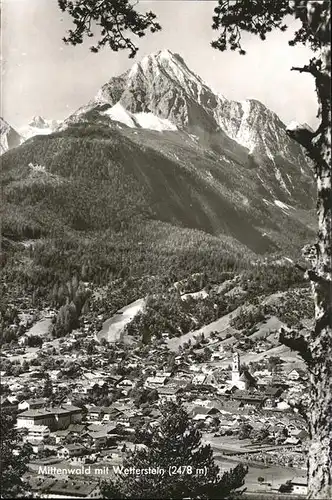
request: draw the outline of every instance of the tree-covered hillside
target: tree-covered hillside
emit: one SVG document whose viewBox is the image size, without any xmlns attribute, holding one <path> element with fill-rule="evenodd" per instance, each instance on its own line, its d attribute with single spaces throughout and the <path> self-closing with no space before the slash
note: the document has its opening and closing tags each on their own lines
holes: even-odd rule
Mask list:
<svg viewBox="0 0 332 500">
<path fill-rule="evenodd" d="M 133 130 L 115 125 L 109 126 L 85 122 L 48 136 L 38 136 L 4 155 L 1 179 L 4 190 L 4 205 L 3 228 L 4 236 L 12 239 L 37 238 L 42 235 L 57 235 L 67 230 L 88 231 L 112 229 L 117 231 L 134 221 L 153 220 L 168 222 L 178 227 L 198 229 L 220 237 L 230 237 L 257 254 L 276 251 L 283 243 L 290 249 L 309 238 L 313 227 L 309 212 L 305 216 L 299 207 L 287 213 L 264 199 L 269 194 L 257 186 L 257 177 L 249 158 L 242 164 L 230 154 L 229 158 L 220 156 L 221 152 L 207 146 L 197 146 L 193 140 L 179 140 L 179 136 L 146 131 L 139 143 Z"/>
</svg>

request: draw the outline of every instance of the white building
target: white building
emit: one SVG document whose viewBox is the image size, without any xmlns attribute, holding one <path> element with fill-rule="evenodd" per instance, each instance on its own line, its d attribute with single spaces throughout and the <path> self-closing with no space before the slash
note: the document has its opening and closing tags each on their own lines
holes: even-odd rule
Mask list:
<svg viewBox="0 0 332 500">
<path fill-rule="evenodd" d="M 18 415 L 17 420 L 17 428 L 27 428 L 29 429 L 36 426 L 44 426 L 51 427 L 54 422 L 54 415 L 51 411 L 44 409 L 38 409 L 34 410 L 28 410 Z"/>
<path fill-rule="evenodd" d="M 45 407 L 46 406 L 48 401 L 47 398 L 40 398 L 36 399 L 32 399 L 21 401 L 18 405 L 18 410 L 21 411 L 37 409 L 41 409 Z"/>
<path fill-rule="evenodd" d="M 44 425 L 34 425 L 29 428 L 29 431 L 25 441 L 33 443 L 44 442 L 50 435 L 50 431 L 48 427 Z"/>
<path fill-rule="evenodd" d="M 18 341 L 18 345 L 21 346 L 26 346 L 28 343 L 28 336 L 24 334 L 20 337 L 19 337 Z"/>
<path fill-rule="evenodd" d="M 292 479 L 291 483 L 293 487 L 292 494 L 297 495 L 303 495 L 307 496 L 308 492 L 308 486 L 307 479 L 304 477 L 296 477 Z"/>
</svg>

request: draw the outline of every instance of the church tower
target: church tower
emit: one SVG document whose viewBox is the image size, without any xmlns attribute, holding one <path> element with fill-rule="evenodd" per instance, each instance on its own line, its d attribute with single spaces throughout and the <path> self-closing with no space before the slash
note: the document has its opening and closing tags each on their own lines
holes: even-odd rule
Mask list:
<svg viewBox="0 0 332 500">
<path fill-rule="evenodd" d="M 239 382 L 240 374 L 240 357 L 238 353 L 236 351 L 233 355 L 232 372 L 232 384 L 237 385 L 238 380 Z"/>
</svg>

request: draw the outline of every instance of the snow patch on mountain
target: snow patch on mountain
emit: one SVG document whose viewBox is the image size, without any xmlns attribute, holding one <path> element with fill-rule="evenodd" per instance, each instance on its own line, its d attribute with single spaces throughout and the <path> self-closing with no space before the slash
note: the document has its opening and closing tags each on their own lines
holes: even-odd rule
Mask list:
<svg viewBox="0 0 332 500">
<path fill-rule="evenodd" d="M 177 128 L 170 120 L 157 117 L 157 116 L 149 112 L 131 113 L 127 111 L 119 102 L 110 108 L 105 111 L 101 112 L 102 115 L 107 116 L 112 120 L 120 122 L 127 126 L 131 128 L 140 128 L 159 131 L 176 131 Z"/>
<path fill-rule="evenodd" d="M 289 174 L 286 174 L 287 177 L 290 184 L 292 188 L 293 189 L 294 189 L 294 185 L 291 178 Z"/>
<path fill-rule="evenodd" d="M 279 200 L 274 200 L 274 204 L 280 208 L 284 210 L 288 210 L 291 208 L 286 204 L 284 203 Z"/>
<path fill-rule="evenodd" d="M 236 135 L 234 138 L 238 143 L 248 148 L 251 155 L 255 148 L 256 144 L 252 137 L 252 134 L 248 123 L 251 111 L 251 105 L 250 100 L 246 100 L 241 102 L 242 112 L 243 112 L 240 124 L 240 126 Z"/>
<path fill-rule="evenodd" d="M 176 131 L 178 128 L 170 120 L 157 117 L 157 116 L 152 113 L 147 113 L 142 112 L 133 115 L 141 128 L 159 131 L 167 131 L 165 130 Z"/>
<path fill-rule="evenodd" d="M 304 129 L 304 128 L 312 132 L 314 132 L 312 128 L 306 123 L 304 123 L 302 124 L 294 120 L 287 125 L 287 130 L 292 131 L 300 129 Z"/>
<path fill-rule="evenodd" d="M 101 112 L 102 115 L 107 116 L 111 119 L 111 120 L 120 122 L 126 125 L 131 128 L 135 128 L 137 126 L 136 125 L 132 118 L 130 113 L 119 103 L 118 103 L 113 106 L 113 107 L 108 109 L 105 111 Z"/>
<path fill-rule="evenodd" d="M 284 190 L 290 195 L 291 195 L 291 193 L 288 189 L 283 178 L 281 173 L 279 169 L 275 166 L 275 174 L 276 178 L 278 181 L 280 185 L 283 189 Z"/>
</svg>

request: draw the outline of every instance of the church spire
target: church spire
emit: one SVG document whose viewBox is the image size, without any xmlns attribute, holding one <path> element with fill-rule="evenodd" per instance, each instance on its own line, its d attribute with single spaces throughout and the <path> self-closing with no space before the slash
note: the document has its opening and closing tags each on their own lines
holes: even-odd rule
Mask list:
<svg viewBox="0 0 332 500">
<path fill-rule="evenodd" d="M 232 381 L 233 383 L 238 381 L 240 376 L 240 357 L 238 352 L 234 352 L 233 356 L 232 371 Z"/>
</svg>

